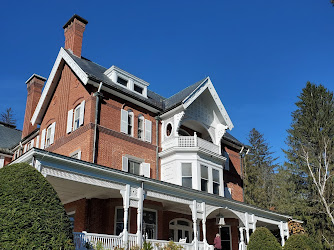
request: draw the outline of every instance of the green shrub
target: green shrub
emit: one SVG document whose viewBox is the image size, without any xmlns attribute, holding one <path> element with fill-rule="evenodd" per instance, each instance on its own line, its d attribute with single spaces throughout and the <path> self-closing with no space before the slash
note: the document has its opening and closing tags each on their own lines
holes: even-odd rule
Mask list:
<svg viewBox="0 0 334 250">
<path fill-rule="evenodd" d="M 56 192 L 44 177 L 35 169 L 31 166 L 25 163 L 6 166 L 0 170 L 0 249 L 73 249 L 72 237 L 72 233 L 69 219 L 62 204 Z"/>
<path fill-rule="evenodd" d="M 321 249 L 321 246 L 308 236 L 305 234 L 296 234 L 289 237 L 284 246 L 284 250 L 292 250 L 296 249 L 305 250 L 316 250 Z"/>
<path fill-rule="evenodd" d="M 268 229 L 263 227 L 258 227 L 251 236 L 250 239 L 247 249 L 248 250 L 280 250 L 282 249 L 280 245 L 275 237 Z"/>
</svg>

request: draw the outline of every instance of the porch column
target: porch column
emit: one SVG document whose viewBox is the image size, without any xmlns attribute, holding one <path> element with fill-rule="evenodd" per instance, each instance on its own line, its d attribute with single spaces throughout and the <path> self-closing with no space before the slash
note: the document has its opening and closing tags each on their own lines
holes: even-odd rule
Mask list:
<svg viewBox="0 0 334 250">
<path fill-rule="evenodd" d="M 284 234 L 283 223 L 282 220 L 278 226 L 280 231 L 281 240 L 281 244 L 283 247 L 285 243 Z"/>
<path fill-rule="evenodd" d="M 123 220 L 124 225 L 123 234 L 123 245 L 126 249 L 127 248 L 128 236 L 128 215 L 129 207 L 130 189 L 130 185 L 127 184 L 125 187 L 125 190 L 122 190 L 120 191 L 123 198 L 124 217 L 124 222 Z"/>
<path fill-rule="evenodd" d="M 139 188 L 138 189 L 138 200 L 137 217 L 137 244 L 141 249 L 142 245 L 142 224 L 143 206 L 143 188 L 141 187 Z"/>
<path fill-rule="evenodd" d="M 198 239 L 197 222 L 197 204 L 196 200 L 193 200 L 193 204 L 191 205 L 190 206 L 192 213 L 193 227 L 194 237 L 193 241 L 194 239 L 194 244 L 195 250 L 198 250 Z"/>
<path fill-rule="evenodd" d="M 239 249 L 240 250 L 245 250 L 244 234 L 244 227 L 239 227 L 240 236 Z"/>
<path fill-rule="evenodd" d="M 204 244 L 207 244 L 206 233 L 206 205 L 204 201 L 202 204 L 203 215 L 202 213 L 202 224 L 203 240 Z"/>
<path fill-rule="evenodd" d="M 248 215 L 248 214 L 246 211 L 245 216 L 245 222 L 246 236 L 246 242 L 248 245 L 249 241 L 249 236 L 250 238 L 249 233 L 249 222 L 248 218 L 249 220 Z"/>
</svg>

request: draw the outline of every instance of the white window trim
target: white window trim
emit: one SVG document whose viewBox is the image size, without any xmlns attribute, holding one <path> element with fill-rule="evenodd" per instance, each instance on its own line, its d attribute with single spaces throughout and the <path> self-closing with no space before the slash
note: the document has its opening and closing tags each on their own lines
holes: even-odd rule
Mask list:
<svg viewBox="0 0 334 250">
<path fill-rule="evenodd" d="M 82 101 L 82 102 L 75 107 L 75 109 L 72 109 L 68 111 L 67 119 L 67 123 L 66 132 L 67 134 L 72 132 L 76 130 L 81 127 L 84 123 L 85 104 L 85 100 Z M 76 110 L 79 109 L 80 109 L 79 118 L 79 122 L 78 127 L 75 127 L 75 118 Z"/>
<path fill-rule="evenodd" d="M 157 239 L 157 233 L 159 224 L 158 221 L 158 211 L 154 209 L 147 208 L 143 208 L 143 212 L 146 211 L 155 212 L 156 217 L 155 219 L 156 223 L 155 225 L 156 227 L 154 239 Z M 142 223 L 143 224 L 144 224 L 143 220 Z"/>
<path fill-rule="evenodd" d="M 188 241 L 191 243 L 193 240 L 192 236 L 193 232 L 193 222 L 187 219 L 183 218 L 176 218 L 169 221 L 169 231 L 170 229 L 174 230 L 174 234 L 173 239 L 176 243 L 175 236 L 179 232 L 175 231 L 180 229 L 182 230 L 186 230 L 190 229 L 189 232 L 189 237 Z M 188 222 L 189 224 L 189 226 L 178 225 L 177 222 L 178 220 L 182 220 Z M 171 222 L 175 222 L 174 225 L 170 225 Z"/>
<path fill-rule="evenodd" d="M 42 130 L 41 143 L 41 149 L 47 148 L 47 147 L 51 146 L 54 142 L 55 132 L 55 128 L 56 122 L 54 122 L 47 127 L 47 128 Z M 47 139 L 49 139 L 49 143 L 48 145 L 47 143 Z M 49 135 L 49 138 L 48 137 Z"/>
<path fill-rule="evenodd" d="M 185 177 L 186 178 L 192 177 L 191 178 L 192 187 L 190 188 L 194 189 L 194 174 L 193 163 L 191 162 L 181 162 L 181 172 L 180 177 L 181 175 L 181 181 L 180 185 L 184 187 L 182 183 L 183 183 L 183 178 Z M 192 172 L 191 176 L 186 176 L 186 175 L 184 176 L 183 173 L 182 168 L 182 164 L 190 164 L 191 166 L 191 174 Z"/>
<path fill-rule="evenodd" d="M 213 165 L 206 161 L 205 162 L 203 161 L 199 162 L 197 166 L 198 168 L 197 170 L 198 176 L 196 180 L 197 182 L 197 188 L 200 192 L 201 190 L 201 178 L 202 180 L 201 171 L 201 165 L 206 166 L 208 169 L 208 191 L 206 192 L 213 194 L 213 174 L 212 176 L 213 169 L 218 171 L 219 173 L 219 194 L 215 194 L 215 195 L 224 196 L 225 193 L 223 188 L 221 187 L 224 187 L 223 176 L 223 169 Z M 206 191 L 201 191 L 204 192 Z"/>
<path fill-rule="evenodd" d="M 128 164 L 129 160 L 132 161 L 136 162 L 140 164 L 139 176 L 144 176 L 148 178 L 151 178 L 150 163 L 145 162 L 144 159 L 139 158 L 129 155 L 125 155 L 123 156 L 122 157 L 122 171 L 129 173 L 129 166 Z"/>
<path fill-rule="evenodd" d="M 138 122 L 137 135 L 138 139 L 139 139 L 144 141 L 145 139 L 145 119 L 143 115 L 141 113 L 138 117 Z M 139 122 L 141 119 L 141 129 L 139 126 Z M 141 131 L 141 138 L 139 138 L 139 131 Z"/>
</svg>

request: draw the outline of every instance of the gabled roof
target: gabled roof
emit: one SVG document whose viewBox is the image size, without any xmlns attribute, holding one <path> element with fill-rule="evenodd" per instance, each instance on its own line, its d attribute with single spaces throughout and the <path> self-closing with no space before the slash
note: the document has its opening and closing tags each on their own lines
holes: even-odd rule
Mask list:
<svg viewBox="0 0 334 250">
<path fill-rule="evenodd" d="M 14 127 L 16 126 L 12 126 L 8 124 L 1 122 L 0 123 L 0 152 L 7 153 L 11 153 L 10 150 L 13 147 L 19 143 L 21 139 L 22 131 L 19 130 Z"/>
<path fill-rule="evenodd" d="M 51 101 L 52 93 L 56 87 L 57 81 L 60 76 L 60 72 L 64 64 L 67 63 L 78 77 L 82 81 L 84 85 L 90 83 L 98 85 L 101 81 L 104 87 L 128 97 L 138 102 L 153 108 L 157 111 L 161 112 L 165 112 L 184 103 L 195 93 L 202 91 L 199 87 L 207 83 L 211 85 L 210 92 L 215 95 L 218 96 L 214 89 L 210 80 L 208 77 L 199 81 L 168 98 L 165 98 L 158 94 L 147 89 L 147 98 L 117 84 L 110 79 L 105 73 L 108 69 L 83 57 L 79 57 L 73 54 L 71 51 L 61 48 L 49 77 L 46 83 L 41 97 L 31 120 L 32 124 L 40 123 L 46 109 L 50 101 Z M 225 109 L 221 103 L 222 102 L 215 100 L 230 129 L 234 127 L 229 118 Z"/>
</svg>

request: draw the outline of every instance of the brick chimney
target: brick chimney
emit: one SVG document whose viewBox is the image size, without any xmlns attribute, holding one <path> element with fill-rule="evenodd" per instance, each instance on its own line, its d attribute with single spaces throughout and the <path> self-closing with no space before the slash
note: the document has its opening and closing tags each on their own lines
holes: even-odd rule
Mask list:
<svg viewBox="0 0 334 250">
<path fill-rule="evenodd" d="M 75 14 L 69 20 L 63 27 L 64 31 L 65 39 L 65 49 L 68 49 L 72 51 L 75 56 L 81 57 L 82 44 L 83 34 L 85 27 L 88 22 L 88 21 L 79 16 Z"/>
<path fill-rule="evenodd" d="M 27 96 L 26 107 L 24 121 L 22 134 L 22 138 L 26 137 L 28 135 L 32 132 L 37 128 L 37 124 L 36 123 L 33 127 L 30 121 L 36 108 L 36 107 L 41 96 L 42 91 L 46 78 L 43 77 L 36 74 L 34 74 L 26 81 L 28 94 Z"/>
</svg>

